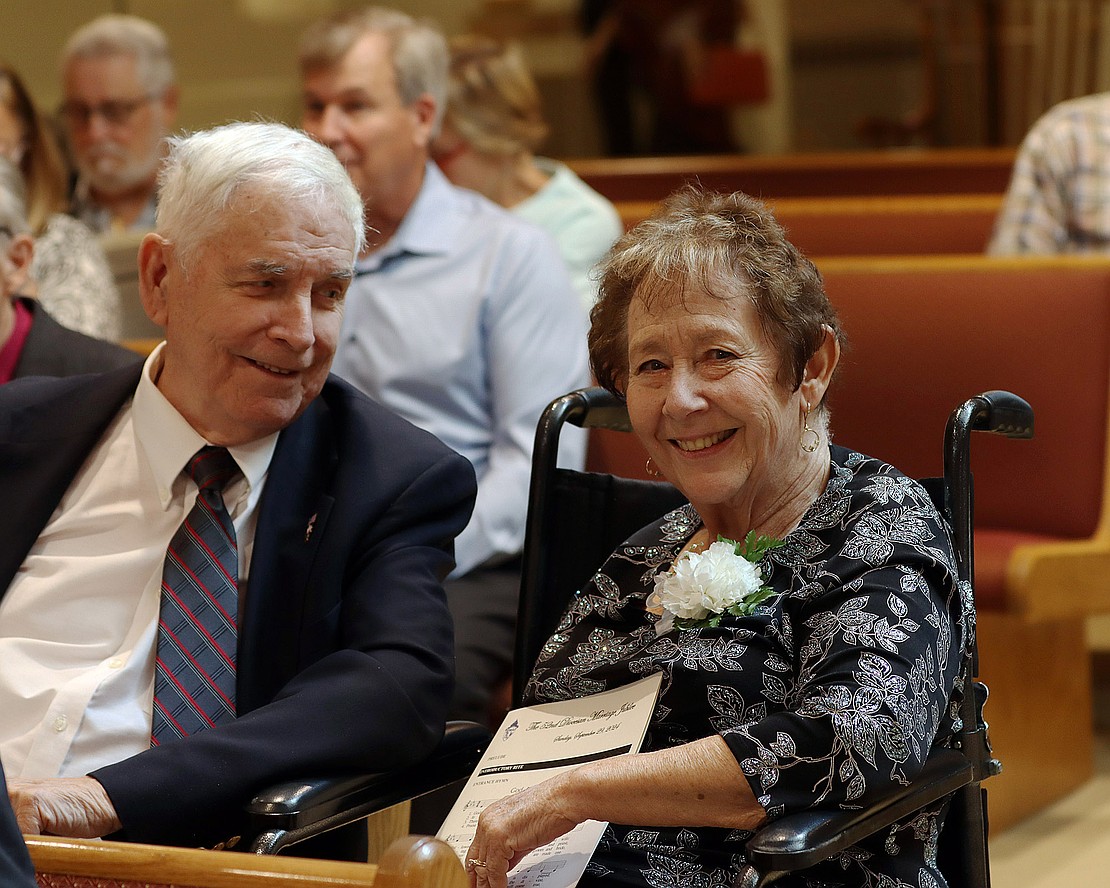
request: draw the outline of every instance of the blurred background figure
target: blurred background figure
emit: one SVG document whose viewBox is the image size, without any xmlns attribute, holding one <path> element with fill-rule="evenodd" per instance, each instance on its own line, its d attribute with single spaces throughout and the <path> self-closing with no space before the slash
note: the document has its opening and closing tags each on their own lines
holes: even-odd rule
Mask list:
<svg viewBox="0 0 1110 888">
<path fill-rule="evenodd" d="M 99 241 L 88 227 L 67 214 L 67 171 L 50 126 L 36 108 L 18 73 L 8 65 L 0 62 L 0 157 L 15 165 L 22 176 L 30 234 L 35 238 L 34 254 L 24 295 L 36 296 L 61 325 L 102 339 L 117 340 L 120 334 L 120 309 L 118 292 Z"/>
<path fill-rule="evenodd" d="M 638 151 L 633 109 L 634 82 L 633 55 L 616 36 L 620 20 L 615 8 L 620 0 L 582 0 L 579 11 L 579 23 L 586 40 L 585 47 L 586 75 L 596 103 L 605 155 L 613 156 L 633 155 Z"/>
<path fill-rule="evenodd" d="M 35 300 L 25 295 L 35 247 L 27 220 L 23 195 L 23 184 L 18 169 L 7 160 L 0 158 L 0 384 L 22 376 L 65 376 L 104 371 L 126 366 L 141 360 L 138 355 L 115 344 L 90 337 L 62 326 Z"/>
<path fill-rule="evenodd" d="M 433 156 L 452 183 L 478 192 L 547 231 L 554 238 L 586 309 L 595 301 L 597 286 L 589 273 L 623 231 L 619 215 L 611 203 L 587 185 L 564 164 L 534 154 L 549 132 L 542 111 L 540 94 L 519 47 L 480 35 L 461 35 L 450 40 L 451 64 L 447 106 L 441 131 L 433 146 Z"/>
<path fill-rule="evenodd" d="M 698 104 L 691 92 L 693 81 L 704 67 L 707 48 L 715 44 L 733 45 L 743 10 L 740 0 L 584 0 L 580 8 L 580 21 L 586 36 L 586 67 L 597 101 L 606 149 L 610 155 L 726 153 L 736 151 L 727 106 Z"/>
<path fill-rule="evenodd" d="M 135 16 L 114 14 L 99 17 L 74 32 L 62 54 L 63 100 L 61 112 L 78 172 L 72 204 L 74 215 L 99 232 L 115 229 L 151 229 L 154 223 L 157 169 L 164 154 L 164 138 L 170 131 L 177 114 L 178 96 L 172 59 L 165 34 L 154 24 Z"/>
<path fill-rule="evenodd" d="M 1016 156 L 1012 176 L 988 246 L 988 252 L 995 255 L 1046 254 L 1106 254 L 1110 248 L 1110 91 L 1063 101 L 1044 114 L 1027 133 Z"/>
<path fill-rule="evenodd" d="M 449 49 L 437 25 L 389 8 L 373 6 L 335 14 L 308 27 L 300 47 L 304 129 L 335 153 L 362 194 L 370 242 L 356 263 L 356 277 L 349 288 L 333 372 L 471 460 L 479 481 L 473 518 L 455 541 L 456 566 L 444 585 L 455 626 L 456 682 L 450 717 L 486 721 L 499 706 L 494 695 L 510 672 L 519 593 L 521 560 L 536 423 L 548 402 L 587 383 L 586 315 L 552 238 L 477 193 L 453 185 L 431 159 L 431 146 L 440 124 L 448 90 Z M 564 466 L 585 465 L 585 438 L 564 440 Z"/>
</svg>

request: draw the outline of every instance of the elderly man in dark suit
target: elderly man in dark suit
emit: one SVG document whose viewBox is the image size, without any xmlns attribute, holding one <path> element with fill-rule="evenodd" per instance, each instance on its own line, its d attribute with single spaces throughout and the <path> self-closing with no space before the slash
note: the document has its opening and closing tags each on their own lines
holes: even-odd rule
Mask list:
<svg viewBox="0 0 1110 888">
<path fill-rule="evenodd" d="M 364 242 L 361 200 L 333 154 L 301 133 L 274 124 L 237 124 L 174 140 L 161 180 L 157 229 L 141 243 L 139 260 L 143 305 L 166 337 L 142 367 L 70 380 L 23 380 L 0 388 L 0 486 L 8 497 L 0 518 L 0 702 L 0 748 L 16 815 L 25 832 L 117 837 L 159 843 L 211 845 L 240 835 L 240 807 L 263 786 L 300 775 L 389 768 L 413 762 L 431 750 L 441 736 L 452 685 L 451 625 L 440 581 L 452 567 L 452 540 L 468 521 L 475 493 L 474 472 L 465 459 L 328 374 L 354 261 Z M 329 854 L 354 854 L 356 845 L 339 840 Z"/>
<path fill-rule="evenodd" d="M 27 282 L 34 251 L 34 244 L 27 219 L 22 176 L 14 165 L 0 157 L 0 384 L 22 376 L 40 375 L 63 376 L 106 371 L 137 363 L 139 356 L 121 347 L 66 328 L 57 323 L 37 301 L 19 295 Z"/>
</svg>

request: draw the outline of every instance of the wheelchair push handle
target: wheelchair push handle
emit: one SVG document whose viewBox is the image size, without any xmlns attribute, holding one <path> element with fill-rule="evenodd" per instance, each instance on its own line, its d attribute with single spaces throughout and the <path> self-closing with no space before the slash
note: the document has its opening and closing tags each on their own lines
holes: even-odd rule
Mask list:
<svg viewBox="0 0 1110 888">
<path fill-rule="evenodd" d="M 970 437 L 972 431 L 981 431 L 1018 439 L 1031 439 L 1034 433 L 1034 419 L 1032 407 L 1023 398 L 1008 391 L 991 390 L 968 399 L 951 413 L 945 431 L 944 458 L 944 474 L 949 497 L 950 513 L 955 521 L 957 532 L 957 550 L 963 544 L 970 558 L 970 527 L 965 538 L 961 539 L 961 524 L 971 513 Z"/>
<path fill-rule="evenodd" d="M 972 430 L 989 432 L 1011 438 L 1028 439 L 1033 437 L 1034 416 L 1032 408 L 1023 398 L 1010 392 L 1001 390 L 991 390 L 970 399 L 956 411 L 957 416 L 961 415 L 965 409 L 969 411 L 968 420 L 969 426 Z"/>
</svg>

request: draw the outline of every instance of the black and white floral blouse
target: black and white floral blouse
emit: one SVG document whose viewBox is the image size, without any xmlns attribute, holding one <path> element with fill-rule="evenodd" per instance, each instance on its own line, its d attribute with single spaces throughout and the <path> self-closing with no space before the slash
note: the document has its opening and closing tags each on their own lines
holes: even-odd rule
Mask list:
<svg viewBox="0 0 1110 888">
<path fill-rule="evenodd" d="M 766 582 L 777 591 L 749 617 L 725 617 L 718 629 L 655 631 L 656 616 L 644 609 L 656 573 L 667 568 L 702 523 L 693 508 L 685 505 L 623 543 L 573 601 L 541 655 L 527 690 L 528 703 L 589 695 L 661 671 L 665 679 L 643 749 L 662 749 L 719 733 L 729 745 L 760 802 L 772 818 L 812 807 L 855 806 L 870 790 L 912 778 L 935 740 L 951 736 L 955 724 L 949 703 L 963 649 L 963 607 L 948 530 L 924 490 L 889 465 L 834 445 L 829 484 L 782 546 L 767 553 L 761 565 Z M 605 833 L 583 882 L 672 888 L 730 886 L 743 859 L 743 846 L 750 833 L 709 828 L 646 828 L 613 824 Z M 940 804 L 782 885 L 934 888 L 946 884 L 936 867 L 936 841 L 945 806 Z"/>
</svg>

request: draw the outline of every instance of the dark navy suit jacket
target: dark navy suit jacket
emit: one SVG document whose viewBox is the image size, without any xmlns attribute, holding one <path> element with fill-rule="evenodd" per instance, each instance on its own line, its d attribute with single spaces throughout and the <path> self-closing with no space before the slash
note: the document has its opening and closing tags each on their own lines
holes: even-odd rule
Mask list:
<svg viewBox="0 0 1110 888">
<path fill-rule="evenodd" d="M 60 325 L 36 300 L 20 297 L 23 304 L 32 312 L 33 321 L 14 369 L 13 378 L 32 376 L 69 376 L 87 373 L 104 372 L 131 365 L 143 361 L 141 356 L 116 344 L 98 339 Z"/>
<path fill-rule="evenodd" d="M 468 522 L 477 486 L 469 461 L 332 376 L 319 397 L 279 437 L 261 502 L 239 642 L 237 685 L 238 718 L 232 723 L 155 748 L 94 772 L 113 800 L 128 840 L 171 844 L 210 845 L 241 833 L 240 809 L 261 787 L 298 776 L 387 769 L 417 760 L 432 749 L 442 734 L 453 678 L 452 626 L 440 583 L 452 565 L 452 539 Z M 140 366 L 95 376 L 18 380 L 0 387 L 0 487 L 7 500 L 0 512 L 0 588 L 4 592 L 84 460 L 137 384 Z M 58 594 L 80 595 L 80 589 L 59 587 Z"/>
<path fill-rule="evenodd" d="M 18 828 L 7 794 L 2 767 L 0 767 L 0 884 L 8 888 L 37 888 L 33 868 L 22 836 Z"/>
</svg>

